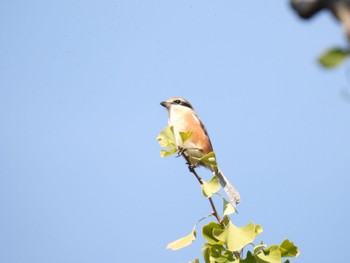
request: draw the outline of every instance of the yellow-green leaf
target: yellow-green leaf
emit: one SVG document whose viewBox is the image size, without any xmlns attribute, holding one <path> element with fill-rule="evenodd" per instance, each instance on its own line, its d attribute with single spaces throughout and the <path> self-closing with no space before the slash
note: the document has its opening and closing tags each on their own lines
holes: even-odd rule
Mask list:
<svg viewBox="0 0 350 263">
<path fill-rule="evenodd" d="M 256 236 L 263 232 L 263 228 L 262 227 L 260 224 L 258 224 L 255 226 L 255 230 Z"/>
<path fill-rule="evenodd" d="M 255 263 L 257 262 L 254 255 L 253 255 L 251 251 L 248 250 L 246 256 L 246 258 L 244 259 L 238 259 L 238 263 Z"/>
<path fill-rule="evenodd" d="M 194 261 L 190 261 L 189 263 L 200 263 L 199 259 L 197 257 Z"/>
<path fill-rule="evenodd" d="M 213 231 L 214 229 L 218 229 L 222 230 L 224 228 L 219 224 L 214 222 L 210 222 L 210 223 L 204 226 L 203 226 L 202 230 L 202 234 L 204 238 L 208 241 L 209 244 L 214 244 L 212 245 L 218 244 L 222 244 L 223 242 L 218 240 L 218 239 L 213 236 Z"/>
<path fill-rule="evenodd" d="M 228 259 L 228 257 L 223 255 L 220 255 L 216 257 L 212 256 L 210 257 L 211 261 L 209 262 L 222 263 L 228 263 L 235 262 L 235 260 L 231 259 L 233 260 Z M 236 261 L 237 263 L 240 261 Z"/>
<path fill-rule="evenodd" d="M 232 204 L 225 199 L 223 198 L 224 205 L 223 206 L 223 212 L 224 210 L 223 214 L 224 216 L 227 215 L 227 216 L 236 212 L 235 208 L 232 205 Z"/>
<path fill-rule="evenodd" d="M 185 247 L 191 244 L 196 238 L 196 232 L 194 228 L 193 231 L 189 234 L 186 236 L 172 242 L 168 244 L 166 248 L 168 249 L 177 250 Z"/>
<path fill-rule="evenodd" d="M 207 154 L 200 158 L 199 161 L 204 164 L 214 167 L 218 166 L 217 165 L 215 154 L 214 152 L 211 152 Z"/>
<path fill-rule="evenodd" d="M 334 48 L 324 52 L 319 58 L 319 63 L 323 66 L 327 68 L 332 68 L 337 66 L 343 62 L 349 54 L 346 50 L 339 48 Z"/>
<path fill-rule="evenodd" d="M 166 148 L 168 149 L 161 149 L 160 153 L 161 157 L 165 157 L 173 154 L 177 152 L 177 148 L 174 134 L 173 127 L 166 126 L 162 131 L 161 131 L 157 138 L 158 141 L 161 147 Z"/>
<path fill-rule="evenodd" d="M 210 197 L 220 189 L 219 179 L 215 176 L 213 176 L 211 180 L 208 182 L 203 181 L 203 184 L 201 185 L 203 194 L 208 198 Z"/>
<path fill-rule="evenodd" d="M 160 152 L 160 156 L 163 158 L 173 154 L 177 152 L 176 148 L 172 148 L 174 149 L 168 150 L 161 149 Z"/>
<path fill-rule="evenodd" d="M 193 132 L 191 131 L 187 131 L 185 132 L 179 132 L 180 135 L 182 140 L 182 143 L 184 143 L 192 136 Z"/>
<path fill-rule="evenodd" d="M 230 220 L 229 216 L 225 216 L 227 215 L 223 216 L 222 220 L 221 220 L 223 224 L 223 225 L 227 226 L 229 224 Z"/>
<path fill-rule="evenodd" d="M 282 257 L 295 257 L 299 255 L 300 253 L 300 252 L 297 246 L 295 246 L 293 242 L 292 242 L 287 239 L 285 239 L 282 243 L 279 248 Z"/>
<path fill-rule="evenodd" d="M 262 251 L 267 245 L 261 243 L 261 244 L 254 247 L 254 254 L 256 254 Z"/>
<path fill-rule="evenodd" d="M 172 148 L 176 147 L 176 142 L 173 127 L 171 126 L 167 126 L 161 131 L 157 138 L 158 141 L 161 147 L 168 148 Z"/>
<path fill-rule="evenodd" d="M 267 254 L 261 252 L 256 255 L 255 256 L 258 263 L 281 263 L 281 253 L 278 247 L 279 246 L 272 246 L 267 250 L 269 250 Z"/>
<path fill-rule="evenodd" d="M 202 250 L 202 255 L 204 259 L 205 263 L 210 263 L 210 248 L 208 247 L 204 247 Z"/>
<path fill-rule="evenodd" d="M 227 250 L 232 251 L 237 251 L 241 249 L 251 242 L 253 242 L 257 234 L 256 233 L 256 228 L 254 224 L 255 223 L 250 223 L 247 225 L 243 227 L 239 227 L 232 224 L 230 221 L 226 228 L 222 230 L 220 229 L 214 229 L 213 232 L 214 237 L 221 241 L 223 241 L 227 246 Z"/>
</svg>

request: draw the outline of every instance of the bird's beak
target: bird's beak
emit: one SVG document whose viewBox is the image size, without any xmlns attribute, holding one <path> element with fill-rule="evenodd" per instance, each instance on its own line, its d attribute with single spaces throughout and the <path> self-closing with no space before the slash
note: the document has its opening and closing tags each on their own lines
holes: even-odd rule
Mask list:
<svg viewBox="0 0 350 263">
<path fill-rule="evenodd" d="M 166 108 L 168 108 L 170 105 L 170 103 L 165 101 L 163 101 L 159 104 Z"/>
</svg>

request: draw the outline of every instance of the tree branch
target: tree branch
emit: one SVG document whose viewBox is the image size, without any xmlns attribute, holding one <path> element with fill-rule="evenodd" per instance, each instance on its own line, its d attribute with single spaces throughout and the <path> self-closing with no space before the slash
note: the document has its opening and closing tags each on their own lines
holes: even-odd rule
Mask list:
<svg viewBox="0 0 350 263">
<path fill-rule="evenodd" d="M 195 167 L 192 165 L 191 164 L 188 156 L 186 156 L 184 151 L 180 151 L 181 154 L 185 159 L 188 165 L 189 171 L 194 174 L 196 178 L 201 185 L 203 184 L 203 182 L 201 178 L 197 173 L 195 170 Z M 214 203 L 211 197 L 208 198 L 208 199 L 212 208 L 213 212 L 212 213 L 215 217 L 219 223 L 220 225 L 224 225 L 223 224 L 219 215 L 217 211 Z"/>
</svg>

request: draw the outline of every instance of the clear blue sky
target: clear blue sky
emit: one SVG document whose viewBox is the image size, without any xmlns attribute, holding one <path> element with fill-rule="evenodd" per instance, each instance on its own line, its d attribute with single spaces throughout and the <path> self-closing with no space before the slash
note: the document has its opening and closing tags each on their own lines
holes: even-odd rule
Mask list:
<svg viewBox="0 0 350 263">
<path fill-rule="evenodd" d="M 263 226 L 264 232 L 258 239 L 270 244 L 278 243 L 288 237 L 299 246 L 302 255 L 291 262 L 344 262 L 348 251 L 350 183 L 350 103 L 343 96 L 349 89 L 349 65 L 330 71 L 321 70 L 315 59 L 324 49 L 338 44 L 345 45 L 342 29 L 328 13 L 322 13 L 309 23 L 299 20 L 289 7 L 287 1 L 197 1 L 3 1 L 0 5 L 0 207 L 0 262 L 8 263 L 187 262 L 200 255 L 201 237 L 191 246 L 177 252 L 166 250 L 166 244 L 188 233 L 197 220 L 210 212 L 209 204 L 201 194 L 198 184 L 180 158 L 160 159 L 156 136 L 167 123 L 167 114 L 158 102 L 173 96 L 183 96 L 192 102 L 209 131 L 221 168 L 241 192 L 240 212 L 231 219 L 238 225 L 244 225 L 252 221 Z M 210 178 L 209 171 L 199 169 L 203 178 Z"/>
</svg>

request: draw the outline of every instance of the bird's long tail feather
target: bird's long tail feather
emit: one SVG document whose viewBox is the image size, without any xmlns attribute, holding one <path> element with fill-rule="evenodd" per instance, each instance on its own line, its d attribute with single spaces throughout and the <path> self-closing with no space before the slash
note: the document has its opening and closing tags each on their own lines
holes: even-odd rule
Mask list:
<svg viewBox="0 0 350 263">
<path fill-rule="evenodd" d="M 230 200 L 230 203 L 235 207 L 240 201 L 240 195 L 238 191 L 236 189 L 230 182 L 220 169 L 216 169 L 218 170 L 213 171 L 214 175 L 217 176 L 220 182 L 220 183 L 227 195 Z"/>
</svg>

